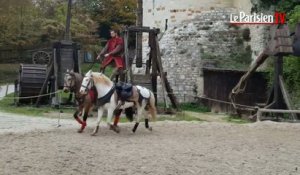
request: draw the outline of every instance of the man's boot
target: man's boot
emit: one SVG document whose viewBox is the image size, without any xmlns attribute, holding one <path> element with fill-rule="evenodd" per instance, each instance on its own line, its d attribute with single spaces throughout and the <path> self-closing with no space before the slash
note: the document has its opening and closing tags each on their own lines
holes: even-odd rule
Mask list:
<svg viewBox="0 0 300 175">
<path fill-rule="evenodd" d="M 99 72 L 104 74 L 105 68 L 104 67 L 100 67 L 100 68 Z"/>
<path fill-rule="evenodd" d="M 118 71 L 117 70 L 119 69 L 115 68 L 112 73 L 110 77 L 110 78 L 113 82 L 113 78 L 116 78 Z"/>
</svg>

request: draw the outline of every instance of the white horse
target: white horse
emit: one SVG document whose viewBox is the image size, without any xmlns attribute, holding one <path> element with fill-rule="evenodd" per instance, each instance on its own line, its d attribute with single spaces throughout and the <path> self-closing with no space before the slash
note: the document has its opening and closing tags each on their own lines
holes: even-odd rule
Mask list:
<svg viewBox="0 0 300 175">
<path fill-rule="evenodd" d="M 127 99 L 125 103 L 120 106 L 118 100 L 118 96 L 116 92 L 114 83 L 107 77 L 103 73 L 94 72 L 90 71 L 86 73 L 85 78 L 84 76 L 80 90 L 80 94 L 86 94 L 93 84 L 96 88 L 98 93 L 98 113 L 97 124 L 92 135 L 96 135 L 99 129 L 100 122 L 103 116 L 104 110 L 107 110 L 107 123 L 109 127 L 113 129 L 114 125 L 111 124 L 111 120 L 114 112 L 118 105 L 118 109 L 123 109 L 133 107 L 137 109 L 136 123 L 132 131 L 135 132 L 139 124 L 141 115 L 145 115 L 145 125 L 149 130 L 153 130 L 148 124 L 148 113 L 146 113 L 145 108 L 147 107 L 152 119 L 155 120 L 156 116 L 155 98 L 153 93 L 149 90 L 143 87 L 139 86 L 133 86 L 132 91 L 132 95 Z"/>
</svg>

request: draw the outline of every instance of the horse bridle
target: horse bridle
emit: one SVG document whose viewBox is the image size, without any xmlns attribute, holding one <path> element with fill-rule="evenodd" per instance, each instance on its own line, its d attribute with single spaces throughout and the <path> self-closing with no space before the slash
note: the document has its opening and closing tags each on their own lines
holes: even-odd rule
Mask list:
<svg viewBox="0 0 300 175">
<path fill-rule="evenodd" d="M 75 81 L 75 75 L 69 74 L 71 73 L 66 73 L 66 75 L 70 75 L 72 78 L 69 86 L 67 86 L 64 82 L 64 87 L 71 89 L 70 90 L 70 91 L 74 91 L 75 85 L 75 83 L 76 79 Z M 71 86 L 73 82 L 74 82 L 74 85 L 72 86 Z"/>
<path fill-rule="evenodd" d="M 87 85 L 82 85 L 81 83 L 81 87 L 85 88 L 85 91 L 88 91 L 89 90 L 89 86 L 91 83 L 91 87 L 93 85 L 90 77 L 89 79 L 89 83 L 88 81 Z M 86 76 L 85 75 L 85 77 L 86 77 Z"/>
</svg>

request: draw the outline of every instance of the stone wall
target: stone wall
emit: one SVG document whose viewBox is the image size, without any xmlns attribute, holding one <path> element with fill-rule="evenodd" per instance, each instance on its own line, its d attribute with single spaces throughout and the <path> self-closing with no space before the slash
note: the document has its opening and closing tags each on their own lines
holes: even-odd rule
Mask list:
<svg viewBox="0 0 300 175">
<path fill-rule="evenodd" d="M 250 14 L 251 8 L 251 0 L 188 0 L 184 1 L 178 0 L 144 0 L 144 25 L 161 29 L 163 35 L 160 41 L 161 52 L 164 71 L 167 72 L 167 76 L 176 96 L 180 102 L 193 102 L 195 96 L 201 96 L 203 93 L 203 78 L 202 67 L 216 67 L 216 61 L 211 61 L 206 57 L 215 57 L 221 61 L 231 55 L 239 52 L 249 45 L 252 50 L 252 58 L 255 59 L 266 45 L 266 39 L 267 27 L 263 26 L 251 25 L 239 27 L 235 27 L 229 24 L 229 18 L 230 14 L 242 11 Z M 237 42 L 241 37 L 243 28 L 250 28 L 250 42 L 242 41 L 242 43 Z M 144 39 L 144 58 L 146 58 L 149 51 L 147 47 L 147 37 L 145 34 Z M 162 93 L 161 86 L 158 86 L 158 95 L 160 102 L 162 99 Z M 144 69 L 135 69 L 134 73 L 143 73 Z"/>
<path fill-rule="evenodd" d="M 229 16 L 236 9 L 228 8 L 224 8 L 220 9 L 217 9 L 204 12 L 192 20 L 187 20 L 182 22 L 180 27 L 174 27 L 166 31 L 160 42 L 164 71 L 167 71 L 167 76 L 176 95 L 180 103 L 181 102 L 189 102 L 193 101 L 195 96 L 201 96 L 203 93 L 203 87 L 202 66 L 209 67 L 215 67 L 214 63 L 204 59 L 206 55 L 212 55 L 218 57 L 222 63 L 222 59 L 226 57 L 230 54 L 238 52 L 244 48 L 243 44 L 237 43 L 237 39 L 241 36 L 241 30 L 231 26 L 228 22 Z M 162 97 L 160 92 L 159 97 Z"/>
<path fill-rule="evenodd" d="M 252 49 L 252 56 L 253 62 L 261 52 L 266 45 L 268 40 L 268 32 L 269 26 L 263 25 L 243 25 L 244 28 L 249 28 L 250 30 L 250 34 L 251 40 L 249 43 Z M 235 0 L 233 4 L 237 11 L 242 11 L 246 13 L 247 14 L 251 14 L 251 10 L 253 6 L 253 5 L 257 4 L 259 0 Z M 274 10 L 271 9 L 268 11 L 263 12 L 266 14 L 270 14 L 274 13 Z"/>
<path fill-rule="evenodd" d="M 198 15 L 204 11 L 212 10 L 216 8 L 221 8 L 232 7 L 234 3 L 234 0 L 143 0 L 144 4 L 143 9 L 144 9 L 143 20 L 145 25 L 157 28 L 159 28 L 164 32 L 166 24 L 170 27 L 181 23 L 181 21 L 194 18 Z"/>
</svg>

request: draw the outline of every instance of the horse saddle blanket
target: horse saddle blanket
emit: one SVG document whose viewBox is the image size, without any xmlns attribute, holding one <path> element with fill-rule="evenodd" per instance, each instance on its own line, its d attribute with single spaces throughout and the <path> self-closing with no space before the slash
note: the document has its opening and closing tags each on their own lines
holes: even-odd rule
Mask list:
<svg viewBox="0 0 300 175">
<path fill-rule="evenodd" d="M 151 95 L 149 90 L 146 88 L 138 85 L 136 86 L 139 91 L 140 95 L 144 98 L 147 99 L 149 99 Z"/>
<path fill-rule="evenodd" d="M 132 96 L 133 92 L 132 91 L 133 87 L 132 84 L 126 83 L 117 83 L 116 86 L 116 91 L 118 95 L 119 99 L 122 99 L 120 100 L 125 101 Z"/>
<path fill-rule="evenodd" d="M 97 106 L 102 106 L 106 104 L 107 103 L 109 103 L 111 98 L 115 91 L 115 86 L 113 86 L 107 94 L 102 97 L 98 98 L 97 101 Z"/>
</svg>

